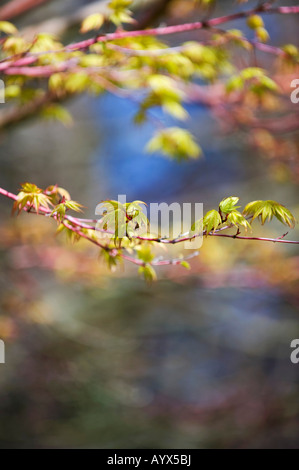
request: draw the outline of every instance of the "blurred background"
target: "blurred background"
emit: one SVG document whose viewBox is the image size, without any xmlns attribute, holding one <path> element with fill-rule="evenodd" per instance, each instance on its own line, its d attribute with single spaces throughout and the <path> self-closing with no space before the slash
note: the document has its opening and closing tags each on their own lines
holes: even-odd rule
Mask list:
<svg viewBox="0 0 299 470">
<path fill-rule="evenodd" d="M 12 219 L 10 201 L 0 198 L 0 336 L 6 343 L 6 365 L 0 365 L 0 448 L 96 447 L 101 448 L 297 448 L 299 432 L 299 366 L 290 362 L 290 342 L 299 336 L 298 316 L 299 254 L 297 246 L 217 239 L 205 240 L 199 256 L 191 261 L 192 271 L 179 267 L 163 267 L 158 270 L 158 282 L 149 286 L 139 279 L 135 267 L 126 265 L 112 273 L 99 261 L 97 251 L 83 242 L 73 245 L 55 234 L 55 223 L 25 214 Z M 215 207 L 224 196 L 239 195 L 243 205 L 254 199 L 274 199 L 287 206 L 299 218 L 298 189 L 298 134 L 292 132 L 283 137 L 284 152 L 270 152 L 262 143 L 258 149 L 243 131 L 225 132 L 221 123 L 201 104 L 190 104 L 187 108 L 190 115 L 187 126 L 200 142 L 204 155 L 197 161 L 179 163 L 165 158 L 146 154 L 143 149 L 154 131 L 150 122 L 137 128 L 132 121 L 137 108 L 133 102 L 107 94 L 97 98 L 83 95 L 66 103 L 74 119 L 73 127 L 34 119 L 6 130 L 0 134 L 0 186 L 15 193 L 22 182 L 29 181 L 43 187 L 56 183 L 70 191 L 72 198 L 84 204 L 86 217 L 93 217 L 98 202 L 126 193 L 128 200 L 140 199 L 146 202 L 203 202 L 205 211 Z M 51 0 L 15 18 L 16 25 L 30 35 L 30 29 L 55 32 L 66 41 L 77 41 L 79 12 L 93 2 Z M 200 10 L 195 14 L 188 1 L 172 0 L 150 17 L 150 24 L 185 22 L 202 18 Z M 298 17 L 268 15 L 266 22 L 273 44 L 297 43 Z M 279 236 L 287 230 L 273 222 L 257 232 L 265 236 Z M 153 2 L 139 1 L 136 15 L 142 22 L 153 10 Z M 236 7 L 235 1 L 222 0 L 213 15 L 227 14 Z M 202 37 L 199 32 L 167 39 L 168 43 Z M 299 240 L 297 225 L 288 238 Z M 246 28 L 242 20 L 226 27 Z M 159 117 L 168 124 L 173 122 L 160 113 Z M 249 2 L 244 7 L 255 6 L 256 2 Z M 265 57 L 258 58 L 264 65 Z"/>
</svg>

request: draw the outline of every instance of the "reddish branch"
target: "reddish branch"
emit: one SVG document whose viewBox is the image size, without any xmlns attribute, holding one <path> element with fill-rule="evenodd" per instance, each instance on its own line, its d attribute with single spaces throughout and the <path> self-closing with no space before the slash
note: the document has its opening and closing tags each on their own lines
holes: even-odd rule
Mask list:
<svg viewBox="0 0 299 470">
<path fill-rule="evenodd" d="M 122 249 L 112 248 L 102 244 L 96 239 L 88 235 L 83 229 L 95 230 L 95 231 L 99 229 L 93 224 L 97 221 L 88 219 L 82 219 L 67 215 L 66 215 L 61 223 L 68 229 L 78 236 L 83 238 L 100 248 L 109 252 L 112 257 L 120 256 L 123 259 L 131 262 L 139 266 L 145 266 L 144 262 L 129 255 Z M 232 228 L 232 226 L 224 226 L 212 232 L 206 233 L 204 230 L 203 235 L 221 237 L 251 241 L 261 241 L 277 243 L 294 244 L 299 244 L 299 241 L 292 241 L 284 239 L 287 233 L 278 238 L 249 237 L 239 235 L 239 229 L 236 235 L 226 234 L 221 232 L 227 229 Z M 175 244 L 189 241 L 196 237 L 201 236 L 200 235 L 188 236 L 183 236 L 173 239 L 158 238 L 142 237 L 138 236 L 134 238 L 140 241 L 149 241 L 164 244 Z M 170 265 L 179 265 L 184 260 L 190 259 L 198 255 L 197 251 L 184 258 L 170 259 L 161 259 L 159 258 L 149 263 L 155 266 Z M 51 217 L 57 220 L 55 214 L 52 214 L 50 209 L 43 206 L 39 207 L 39 211 L 32 210 L 32 206 L 28 205 L 23 208 L 24 212 Z M 18 196 L 9 192 L 2 188 L 0 188 L 0 194 L 15 201 L 18 199 Z"/>
<path fill-rule="evenodd" d="M 12 0 L 0 8 L 0 20 L 9 20 L 13 18 L 46 2 L 50 0 Z"/>
<path fill-rule="evenodd" d="M 57 66 L 49 67 L 51 66 L 27 67 L 34 64 L 42 54 L 48 54 L 52 52 L 67 52 L 87 49 L 95 43 L 111 41 L 120 39 L 147 36 L 161 36 L 193 31 L 205 28 L 216 28 L 222 24 L 247 17 L 257 13 L 264 13 L 271 14 L 275 13 L 282 14 L 295 14 L 299 13 L 299 6 L 279 7 L 273 8 L 270 2 L 266 4 L 250 10 L 238 12 L 233 14 L 211 19 L 206 21 L 197 22 L 154 28 L 131 31 L 119 31 L 105 35 L 101 35 L 66 46 L 60 51 L 46 51 L 41 54 L 26 55 L 26 57 L 13 56 L 2 60 L 0 64 L 0 72 L 10 75 L 19 74 L 35 77 L 46 77 L 57 71 Z M 280 48 L 257 42 L 254 42 L 255 47 L 262 51 L 276 55 L 284 55 L 285 53 Z M 60 67 L 70 68 L 71 64 L 60 64 Z"/>
<path fill-rule="evenodd" d="M 216 27 L 222 24 L 247 17 L 257 13 L 268 13 L 291 14 L 299 13 L 299 6 L 281 7 L 273 8 L 266 4 L 264 5 L 253 9 L 232 14 L 212 19 L 202 22 L 185 23 L 185 24 L 153 28 L 145 30 L 125 31 L 121 31 L 99 36 L 72 44 L 66 47 L 66 50 L 76 50 L 85 49 L 98 42 L 103 42 L 121 39 L 130 37 L 151 36 L 161 36 L 193 31 L 209 27 Z"/>
<path fill-rule="evenodd" d="M 143 266 L 146 264 L 143 261 L 130 256 L 122 251 L 121 252 L 116 248 L 112 248 L 102 244 L 99 241 L 92 237 L 88 236 L 82 229 L 88 229 L 97 230 L 96 226 L 91 226 L 86 223 L 80 219 L 71 216 L 65 215 L 64 219 L 61 223 L 68 229 L 77 235 L 83 238 L 92 243 L 101 249 L 109 252 L 112 257 L 120 256 L 123 259 L 129 261 L 134 264 L 139 266 Z M 50 216 L 55 219 L 56 219 L 55 215 L 51 215 L 51 211 L 45 207 L 40 206 L 38 212 L 32 210 L 32 206 L 28 205 L 23 208 L 23 211 L 28 213 L 45 216 Z M 160 260 L 154 261 L 150 264 L 157 266 L 164 265 L 174 265 L 179 264 L 184 260 L 181 258 L 171 260 Z M 0 187 L 0 194 L 11 199 L 15 201 L 18 199 L 18 196 Z M 190 255 L 183 259 L 185 260 L 195 257 L 199 253 L 195 252 Z"/>
</svg>

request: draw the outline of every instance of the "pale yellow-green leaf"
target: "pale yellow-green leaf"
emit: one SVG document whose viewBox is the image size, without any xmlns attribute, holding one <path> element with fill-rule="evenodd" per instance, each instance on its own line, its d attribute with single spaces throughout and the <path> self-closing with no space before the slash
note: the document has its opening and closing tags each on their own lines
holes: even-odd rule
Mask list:
<svg viewBox="0 0 299 470">
<path fill-rule="evenodd" d="M 105 18 L 103 14 L 99 13 L 94 13 L 96 14 L 89 15 L 87 18 L 86 17 L 82 23 L 80 31 L 82 33 L 86 33 L 92 30 L 96 30 L 100 28 L 103 24 L 105 20 Z"/>
<path fill-rule="evenodd" d="M 203 221 L 203 229 L 205 230 L 206 234 L 208 234 L 212 231 L 214 232 L 219 226 L 222 222 L 219 212 L 215 210 L 211 210 L 204 216 Z"/>
<path fill-rule="evenodd" d="M 160 152 L 164 154 L 175 158 L 179 160 L 191 158 L 198 158 L 201 153 L 201 149 L 194 140 L 193 137 L 187 130 L 176 127 L 172 127 L 157 132 L 147 145 L 146 150 L 152 153 L 155 152 Z"/>
<path fill-rule="evenodd" d="M 2 32 L 6 34 L 13 35 L 18 33 L 18 31 L 16 27 L 11 23 L 7 21 L 0 21 L 0 32 Z"/>
</svg>

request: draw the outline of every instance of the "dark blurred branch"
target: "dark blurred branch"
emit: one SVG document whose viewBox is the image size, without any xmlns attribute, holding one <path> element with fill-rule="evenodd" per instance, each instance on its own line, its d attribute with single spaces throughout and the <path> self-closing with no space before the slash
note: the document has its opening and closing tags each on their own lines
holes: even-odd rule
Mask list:
<svg viewBox="0 0 299 470">
<path fill-rule="evenodd" d="M 105 15 L 108 13 L 107 1 L 98 0 L 82 6 L 73 11 L 69 11 L 66 15 L 55 16 L 48 19 L 37 24 L 30 25 L 22 30 L 22 34 L 26 37 L 33 37 L 36 33 L 41 32 L 45 32 L 50 33 L 56 35 L 60 35 L 64 33 L 67 29 L 77 25 L 81 23 L 87 16 L 96 12 L 101 13 Z"/>
<path fill-rule="evenodd" d="M 173 0 L 155 0 L 157 1 L 153 2 L 147 10 L 141 17 L 138 21 L 137 19 L 137 25 L 138 29 L 144 29 L 146 28 L 154 22 L 159 19 L 160 16 L 164 13 L 168 6 L 172 1 Z"/>
<path fill-rule="evenodd" d="M 110 0 L 98 0 L 89 3 L 89 4 L 79 7 L 73 11 L 68 11 L 67 14 L 57 17 L 53 17 L 37 24 L 30 25 L 22 30 L 22 34 L 26 37 L 32 37 L 37 33 L 41 31 L 57 35 L 63 34 L 66 30 L 79 24 L 89 15 L 95 13 L 101 13 L 108 16 L 109 12 L 108 4 Z M 137 4 L 136 8 L 137 14 L 140 10 L 140 18 L 135 25 L 138 29 L 143 29 L 147 27 L 159 18 L 163 14 L 168 4 L 173 0 L 156 0 L 149 2 L 149 6 L 144 7 L 143 4 Z M 146 9 L 145 13 L 142 12 Z"/>
<path fill-rule="evenodd" d="M 250 123 L 250 128 L 255 128 L 264 129 L 274 133 L 279 133 L 283 134 L 291 132 L 299 131 L 299 113 L 289 115 L 280 117 L 264 119 L 253 119 Z"/>
<path fill-rule="evenodd" d="M 49 1 L 50 0 L 12 0 L 0 8 L 0 20 L 10 20 L 15 17 L 28 11 L 40 5 Z"/>
<path fill-rule="evenodd" d="M 24 105 L 20 107 L 12 107 L 4 112 L 0 112 L 0 128 L 5 129 L 17 124 L 33 116 L 37 113 L 42 110 L 45 105 L 57 100 L 51 93 L 45 93 L 43 96 L 36 98 Z"/>
</svg>

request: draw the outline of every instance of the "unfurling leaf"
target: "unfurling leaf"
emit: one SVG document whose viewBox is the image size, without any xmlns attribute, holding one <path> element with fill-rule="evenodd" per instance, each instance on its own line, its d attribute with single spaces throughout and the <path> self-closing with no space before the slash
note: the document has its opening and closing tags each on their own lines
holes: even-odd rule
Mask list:
<svg viewBox="0 0 299 470">
<path fill-rule="evenodd" d="M 56 205 L 63 201 L 62 200 L 66 201 L 70 201 L 71 197 L 69 192 L 63 188 L 59 187 L 56 185 L 50 185 L 52 186 L 48 186 L 44 192 L 49 198 L 50 199 L 52 204 Z"/>
<path fill-rule="evenodd" d="M 219 206 L 220 210 L 223 214 L 228 214 L 233 211 L 240 207 L 240 206 L 235 205 L 238 203 L 239 199 L 238 197 L 229 197 L 222 200 Z"/>
<path fill-rule="evenodd" d="M 157 280 L 157 276 L 155 271 L 153 267 L 151 265 L 147 264 L 148 265 L 142 266 L 140 267 L 138 271 L 141 276 L 143 276 L 146 282 L 150 283 Z"/>
<path fill-rule="evenodd" d="M 18 197 L 13 206 L 13 213 L 17 210 L 19 214 L 27 205 L 29 210 L 32 206 L 38 214 L 40 206 L 42 206 L 47 209 L 48 209 L 51 202 L 48 196 L 43 193 L 42 189 L 38 188 L 35 184 L 28 183 L 24 183 L 22 186 L 22 190 L 19 192 Z"/>
<path fill-rule="evenodd" d="M 236 210 L 234 210 L 229 213 L 227 218 L 227 222 L 237 227 L 241 226 L 242 227 L 247 231 L 247 229 L 251 229 L 251 226 L 244 216 L 238 211 Z"/>
<path fill-rule="evenodd" d="M 292 213 L 284 206 L 280 204 L 275 201 L 269 200 L 264 201 L 258 200 L 259 201 L 254 201 L 247 204 L 243 212 L 243 215 L 248 216 L 253 216 L 252 220 L 259 217 L 263 225 L 267 220 L 271 221 L 274 216 L 282 223 L 290 227 L 290 228 L 294 228 L 295 223 L 295 219 Z"/>
<path fill-rule="evenodd" d="M 72 210 L 76 212 L 81 212 L 82 205 L 76 202 L 71 200 L 67 200 L 56 205 L 52 211 L 50 215 L 56 218 L 58 222 L 61 222 L 63 219 L 67 210 Z"/>
<path fill-rule="evenodd" d="M 115 249 L 111 250 L 101 250 L 100 252 L 100 256 L 106 263 L 108 267 L 111 271 L 115 271 L 116 268 L 118 263 L 119 263 L 123 260 L 122 259 L 119 251 Z"/>
<path fill-rule="evenodd" d="M 212 211 L 207 212 L 203 219 L 203 230 L 206 231 L 206 235 L 212 231 L 214 232 L 222 222 L 221 216 L 220 216 L 219 212 L 215 210 L 210 210 Z"/>
<path fill-rule="evenodd" d="M 112 21 L 116 26 L 120 26 L 122 22 L 123 23 L 132 23 L 135 21 L 131 16 L 131 11 L 126 7 L 128 7 L 132 4 L 132 0 L 111 0 L 108 6 L 113 12 L 109 17 L 110 21 Z"/>
</svg>

